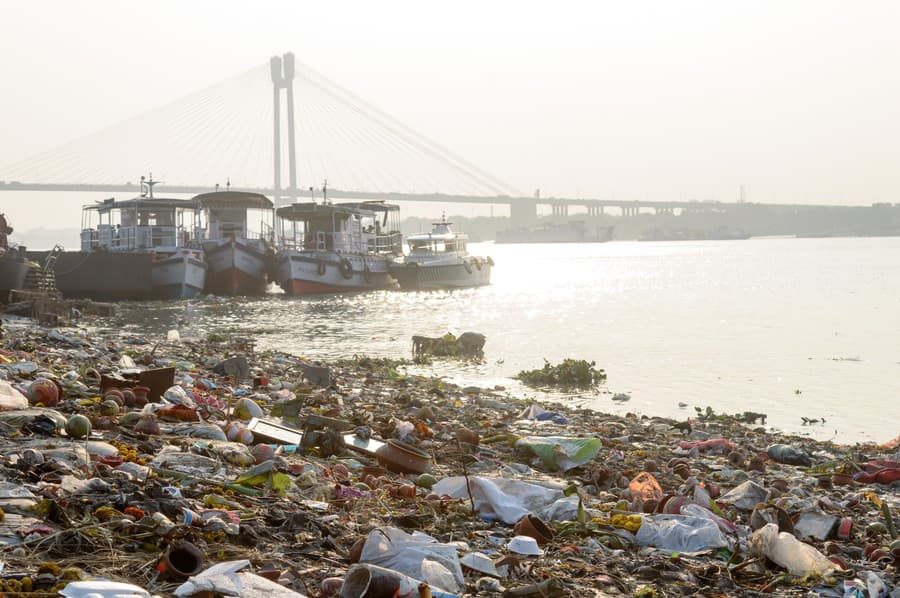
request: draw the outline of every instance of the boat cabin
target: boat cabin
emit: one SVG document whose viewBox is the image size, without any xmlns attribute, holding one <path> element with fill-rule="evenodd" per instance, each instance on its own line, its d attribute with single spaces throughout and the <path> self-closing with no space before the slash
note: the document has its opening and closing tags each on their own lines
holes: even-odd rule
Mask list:
<svg viewBox="0 0 900 598">
<path fill-rule="evenodd" d="M 463 233 L 457 233 L 451 230 L 452 223 L 443 220 L 433 224 L 432 232 L 411 235 L 406 239 L 411 257 L 439 255 L 455 255 L 466 256 L 468 236 Z"/>
<path fill-rule="evenodd" d="M 402 255 L 402 239 L 399 223 L 399 207 L 381 202 L 360 202 L 335 204 L 297 203 L 277 209 L 280 225 L 277 241 L 282 249 L 358 254 Z"/>
<path fill-rule="evenodd" d="M 199 205 L 192 200 L 144 197 L 121 201 L 109 199 L 82 208 L 81 251 L 105 250 L 110 251 L 135 251 L 161 249 L 170 249 L 189 246 L 201 231 Z"/>
<path fill-rule="evenodd" d="M 274 209 L 272 201 L 263 195 L 257 193 L 234 191 L 204 193 L 193 198 L 202 210 L 206 226 L 205 240 L 219 240 L 231 238 L 256 239 L 274 242 Z"/>
</svg>

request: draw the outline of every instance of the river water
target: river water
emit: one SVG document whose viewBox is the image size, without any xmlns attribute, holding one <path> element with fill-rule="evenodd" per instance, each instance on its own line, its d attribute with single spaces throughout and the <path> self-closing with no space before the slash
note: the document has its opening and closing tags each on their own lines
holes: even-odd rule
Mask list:
<svg viewBox="0 0 900 598">
<path fill-rule="evenodd" d="M 182 335 L 202 336 L 212 331 L 255 337 L 259 348 L 272 348 L 315 358 L 347 357 L 356 354 L 411 358 L 411 336 L 477 331 L 487 335 L 484 363 L 467 365 L 444 361 L 413 369 L 416 373 L 437 374 L 457 383 L 504 387 L 515 396 L 549 398 L 510 379 L 519 371 L 569 357 L 592 360 L 609 375 L 607 383 L 598 390 L 568 395 L 550 395 L 606 412 L 672 416 L 681 419 L 695 415 L 694 406 L 726 413 L 753 411 L 767 414 L 769 428 L 845 442 L 890 440 L 900 432 L 900 238 L 760 239 L 734 241 L 529 245 L 472 244 L 471 254 L 492 256 L 496 264 L 489 287 L 448 292 L 379 292 L 290 299 L 276 292 L 259 299 L 208 298 L 186 302 L 127 306 L 121 315 L 124 329 L 146 336 L 163 338 L 167 329 L 180 328 Z M 629 393 L 628 402 L 612 401 L 613 393 Z M 806 425 L 801 418 L 825 420 Z"/>
</svg>

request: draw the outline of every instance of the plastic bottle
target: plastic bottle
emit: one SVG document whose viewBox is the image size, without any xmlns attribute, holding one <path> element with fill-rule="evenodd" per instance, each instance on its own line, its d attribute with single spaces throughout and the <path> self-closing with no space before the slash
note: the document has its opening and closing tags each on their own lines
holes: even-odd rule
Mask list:
<svg viewBox="0 0 900 598">
<path fill-rule="evenodd" d="M 765 556 L 791 573 L 796 575 L 823 574 L 836 568 L 835 564 L 815 548 L 798 540 L 792 535 L 786 532 L 779 533 L 777 525 L 769 523 L 758 530 L 752 535 L 749 542 L 751 550 L 756 554 Z"/>
</svg>

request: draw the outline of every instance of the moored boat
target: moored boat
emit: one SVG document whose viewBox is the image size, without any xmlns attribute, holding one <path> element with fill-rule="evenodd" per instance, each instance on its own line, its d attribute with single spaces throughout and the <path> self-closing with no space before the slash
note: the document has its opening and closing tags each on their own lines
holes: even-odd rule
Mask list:
<svg viewBox="0 0 900 598">
<path fill-rule="evenodd" d="M 274 257 L 274 211 L 272 201 L 261 194 L 228 190 L 202 194 L 195 197 L 203 212 L 205 223 L 204 237 L 201 243 L 207 264 L 205 292 L 222 295 L 256 295 L 265 293 L 269 283 L 268 273 Z"/>
<path fill-rule="evenodd" d="M 466 288 L 486 285 L 490 284 L 490 274 L 494 261 L 489 257 L 485 258 L 469 255 L 467 249 L 468 235 L 451 230 L 452 223 L 443 218 L 440 222 L 434 223 L 432 232 L 412 235 L 407 238 L 409 253 L 392 264 L 391 271 L 402 289 L 415 290 Z"/>
<path fill-rule="evenodd" d="M 29 267 L 23 248 L 13 246 L 9 241 L 8 237 L 13 231 L 4 214 L 0 213 L 0 303 L 7 302 L 11 291 L 22 289 L 24 286 Z"/>
<path fill-rule="evenodd" d="M 390 271 L 390 265 L 394 257 L 402 254 L 402 238 L 399 229 L 399 207 L 381 202 L 367 202 L 332 204 L 327 202 L 294 203 L 276 210 L 279 222 L 277 266 L 277 282 L 288 295 L 301 295 L 397 288 L 397 283 Z"/>
<path fill-rule="evenodd" d="M 203 250 L 195 240 L 201 232 L 199 204 L 192 200 L 153 197 L 153 180 L 145 181 L 142 176 L 142 193 L 140 197 L 122 201 L 109 199 L 84 207 L 80 252 L 63 252 L 55 257 L 53 265 L 58 290 L 66 297 L 81 297 L 102 300 L 143 299 L 174 299 L 195 297 L 203 291 L 207 269 Z"/>
</svg>

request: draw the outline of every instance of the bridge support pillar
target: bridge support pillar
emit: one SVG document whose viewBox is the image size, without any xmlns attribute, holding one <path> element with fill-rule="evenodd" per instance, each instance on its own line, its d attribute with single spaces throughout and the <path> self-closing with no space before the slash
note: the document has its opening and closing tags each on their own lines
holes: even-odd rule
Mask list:
<svg viewBox="0 0 900 598">
<path fill-rule="evenodd" d="M 511 222 L 514 227 L 529 227 L 534 225 L 537 220 L 537 201 L 529 198 L 517 198 L 509 203 L 510 209 L 510 216 Z"/>
</svg>

